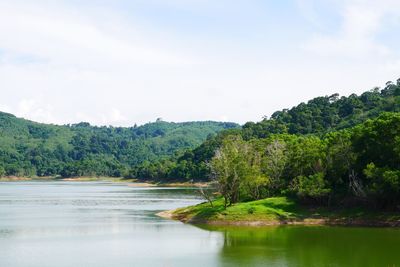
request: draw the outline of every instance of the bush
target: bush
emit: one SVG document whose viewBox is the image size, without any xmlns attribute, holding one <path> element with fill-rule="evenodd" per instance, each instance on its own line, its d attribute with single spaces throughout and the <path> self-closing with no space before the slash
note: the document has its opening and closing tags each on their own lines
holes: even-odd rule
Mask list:
<svg viewBox="0 0 400 267">
<path fill-rule="evenodd" d="M 324 173 L 317 173 L 309 176 L 297 176 L 292 182 L 291 187 L 291 191 L 296 194 L 296 196 L 300 198 L 305 200 L 309 199 L 317 201 L 321 201 L 325 197 L 331 192 L 331 189 L 327 187 L 327 184 L 324 178 Z"/>
<path fill-rule="evenodd" d="M 374 163 L 370 163 L 364 170 L 364 173 L 367 178 L 369 183 L 367 186 L 367 193 L 374 198 L 378 199 L 381 204 L 390 204 L 388 205 L 398 204 L 400 201 L 400 171 L 387 168 L 380 168 L 376 167 Z"/>
<path fill-rule="evenodd" d="M 249 215 L 250 214 L 253 214 L 255 212 L 255 208 L 253 207 L 249 207 L 247 211 Z"/>
</svg>

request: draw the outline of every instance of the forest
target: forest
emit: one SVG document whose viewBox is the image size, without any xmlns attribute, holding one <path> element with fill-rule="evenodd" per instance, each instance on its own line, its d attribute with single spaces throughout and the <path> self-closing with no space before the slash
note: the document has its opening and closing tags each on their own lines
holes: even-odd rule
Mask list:
<svg viewBox="0 0 400 267">
<path fill-rule="evenodd" d="M 290 110 L 274 113 L 271 119 L 265 119 L 257 124 L 248 123 L 243 129 L 220 138 L 216 151 L 207 164 L 210 179 L 215 182 L 215 189 L 223 197 L 225 207 L 239 202 L 256 200 L 278 196 L 288 196 L 301 202 L 327 206 L 351 206 L 355 204 L 378 208 L 398 209 L 400 202 L 400 115 L 397 111 L 400 103 L 400 80 L 395 84 L 389 81 L 382 90 L 376 89 L 365 93 L 358 97 L 353 95 L 348 98 L 317 98 Z"/>
<path fill-rule="evenodd" d="M 133 127 L 103 127 L 91 126 L 88 122 L 62 126 L 37 123 L 16 117 L 10 114 L 0 112 L 0 176 L 49 177 L 105 176 L 116 177 L 128 176 L 131 166 L 157 161 L 165 157 L 170 157 L 197 146 L 207 138 L 224 129 L 236 128 L 240 126 L 233 123 L 224 123 L 207 121 L 203 122 L 170 123 L 159 119 L 155 122 Z"/>
<path fill-rule="evenodd" d="M 294 197 L 302 202 L 321 205 L 342 204 L 350 205 L 355 202 L 359 202 L 376 207 L 397 207 L 400 203 L 400 113 L 384 113 L 377 117 L 351 128 L 327 133 L 321 136 L 311 135 L 273 134 L 266 138 L 259 138 L 246 141 L 239 135 L 226 138 L 209 163 L 212 179 L 216 181 L 217 188 L 225 200 L 225 205 L 230 205 L 234 203 L 282 195 Z"/>
<path fill-rule="evenodd" d="M 327 134 L 352 128 L 378 116 L 385 112 L 400 112 L 400 78 L 395 82 L 388 81 L 383 88 L 374 88 L 359 95 L 353 94 L 347 97 L 336 94 L 328 96 L 314 98 L 306 103 L 302 103 L 290 109 L 286 109 L 273 113 L 270 118 L 265 117 L 261 122 L 247 122 L 241 129 L 235 128 L 222 131 L 215 136 L 209 138 L 199 146 L 186 152 L 181 155 L 177 154 L 172 157 L 149 163 L 135 165 L 130 172 L 134 176 L 150 179 L 171 180 L 179 179 L 184 180 L 209 180 L 211 176 L 210 162 L 218 148 L 227 140 L 235 136 L 246 142 L 257 140 L 261 141 L 270 139 L 272 135 L 288 135 L 318 138 L 324 138 Z"/>
</svg>

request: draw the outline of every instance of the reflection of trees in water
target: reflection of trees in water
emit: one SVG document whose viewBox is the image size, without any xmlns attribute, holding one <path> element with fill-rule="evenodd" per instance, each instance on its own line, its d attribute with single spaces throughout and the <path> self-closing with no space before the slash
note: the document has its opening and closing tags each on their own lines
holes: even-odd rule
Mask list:
<svg viewBox="0 0 400 267">
<path fill-rule="evenodd" d="M 223 265 L 235 264 L 241 266 L 357 266 L 399 266 L 400 260 L 400 230 L 396 229 L 325 227 L 310 226 L 306 227 L 291 226 L 287 227 L 263 227 L 257 228 L 235 227 L 209 227 L 208 230 L 222 232 L 224 237 L 223 247 L 220 252 L 220 260 Z"/>
</svg>

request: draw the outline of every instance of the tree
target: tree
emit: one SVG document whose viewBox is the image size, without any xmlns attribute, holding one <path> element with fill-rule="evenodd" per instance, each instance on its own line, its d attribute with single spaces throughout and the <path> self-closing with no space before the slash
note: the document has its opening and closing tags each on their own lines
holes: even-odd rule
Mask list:
<svg viewBox="0 0 400 267">
<path fill-rule="evenodd" d="M 268 180 L 261 171 L 261 156 L 250 143 L 243 141 L 242 137 L 234 136 L 230 136 L 224 140 L 221 147 L 217 151 L 210 163 L 213 178 L 217 181 L 219 191 L 224 198 L 225 207 L 244 199 L 256 199 L 261 197 L 261 188 L 267 184 Z"/>
<path fill-rule="evenodd" d="M 292 182 L 290 190 L 295 193 L 299 198 L 306 200 L 312 200 L 321 203 L 324 198 L 332 191 L 328 186 L 324 178 L 324 173 L 317 173 L 309 176 L 299 176 L 295 178 Z"/>
<path fill-rule="evenodd" d="M 381 205 L 387 206 L 392 206 L 397 205 L 400 201 L 400 170 L 394 170 L 387 168 L 378 168 L 374 163 L 370 163 L 364 170 L 364 173 L 371 182 L 368 188 L 368 193 L 378 200 Z"/>
<path fill-rule="evenodd" d="M 207 187 L 205 188 L 202 186 L 198 186 L 198 190 L 201 196 L 209 203 L 212 208 L 214 207 L 213 203 L 213 199 L 217 192 L 217 188 L 215 182 L 211 182 L 213 183 L 209 183 Z"/>
<path fill-rule="evenodd" d="M 242 140 L 236 137 L 224 140 L 222 147 L 217 150 L 214 157 L 211 162 L 210 165 L 212 172 L 213 178 L 217 181 L 218 185 L 219 191 L 224 198 L 224 204 L 225 208 L 233 203 L 238 202 L 239 198 L 240 182 L 241 184 L 240 178 L 241 166 L 240 166 L 242 159 L 241 151 L 244 149 L 244 144 Z"/>
<path fill-rule="evenodd" d="M 6 173 L 6 172 L 3 166 L 0 166 L 0 177 L 3 177 Z"/>
<path fill-rule="evenodd" d="M 286 143 L 282 140 L 277 139 L 273 139 L 271 143 L 266 146 L 265 153 L 263 163 L 263 171 L 269 178 L 269 188 L 272 193 L 277 193 L 279 189 L 283 186 L 283 182 L 281 179 L 288 160 L 287 149 Z"/>
<path fill-rule="evenodd" d="M 288 166 L 286 173 L 287 177 L 308 176 L 312 175 L 316 173 L 324 173 L 326 170 L 326 142 L 318 137 L 316 136 L 291 136 L 288 142 L 288 151 L 289 149 L 288 158 Z"/>
<path fill-rule="evenodd" d="M 353 150 L 351 136 L 352 138 L 352 132 L 347 130 L 330 133 L 326 136 L 327 144 L 327 177 L 338 194 L 345 194 L 348 192 L 357 197 L 363 198 L 366 196 L 361 178 L 355 169 L 356 154 Z"/>
</svg>

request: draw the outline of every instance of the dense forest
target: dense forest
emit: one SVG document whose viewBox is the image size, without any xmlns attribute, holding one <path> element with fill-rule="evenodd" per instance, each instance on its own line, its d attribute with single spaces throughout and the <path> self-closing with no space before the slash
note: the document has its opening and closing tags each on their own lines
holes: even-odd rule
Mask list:
<svg viewBox="0 0 400 267">
<path fill-rule="evenodd" d="M 228 134 L 224 133 L 203 143 L 203 150 L 195 149 L 193 155 L 202 151 L 207 151 L 206 147 L 215 147 L 215 153 L 209 158 L 208 154 L 204 152 L 208 175 L 214 182 L 217 192 L 223 196 L 225 207 L 234 203 L 284 195 L 293 197 L 302 202 L 324 205 L 364 205 L 377 208 L 399 209 L 400 205 L 400 112 L 400 78 L 395 84 L 389 81 L 382 90 L 377 89 L 364 93 L 360 96 L 341 97 L 333 96 L 313 99 L 306 104 L 301 104 L 289 110 L 274 113 L 272 117 L 256 124 L 248 123 L 240 130 L 232 131 Z"/>
<path fill-rule="evenodd" d="M 134 167 L 130 172 L 139 177 L 154 179 L 174 179 L 179 178 L 183 180 L 208 180 L 211 174 L 210 162 L 218 148 L 228 139 L 232 136 L 238 136 L 245 141 L 257 139 L 263 140 L 277 134 L 304 136 L 312 135 L 316 138 L 322 138 L 328 133 L 350 128 L 360 124 L 371 118 L 375 118 L 384 112 L 400 112 L 400 78 L 395 82 L 388 81 L 383 88 L 375 88 L 359 95 L 353 94 L 347 97 L 334 94 L 330 96 L 318 97 L 289 109 L 275 112 L 270 118 L 266 117 L 258 123 L 248 122 L 240 129 L 230 129 L 221 132 L 217 135 L 209 138 L 202 144 L 194 149 L 186 151 L 183 155 L 140 165 Z"/>
<path fill-rule="evenodd" d="M 249 200 L 255 200 L 275 196 L 287 195 L 295 197 L 302 201 L 322 205 L 339 204 L 351 204 L 355 201 L 380 207 L 397 207 L 400 203 L 400 113 L 384 113 L 376 117 L 354 127 L 328 133 L 321 136 L 313 135 L 277 134 L 270 135 L 266 138 L 256 138 L 248 140 L 244 140 L 241 135 L 231 135 L 223 140 L 215 155 L 209 162 L 212 177 L 217 183 L 219 192 L 224 196 L 226 205 Z"/>
<path fill-rule="evenodd" d="M 16 117 L 10 114 L 0 112 L 0 176 L 60 176 L 64 177 L 81 176 L 111 176 L 115 177 L 128 176 L 132 166 L 136 166 L 141 164 L 146 165 L 164 158 L 178 155 L 189 149 L 200 145 L 207 137 L 211 137 L 221 130 L 240 127 L 233 123 L 211 122 L 197 122 L 175 123 L 164 122 L 160 119 L 153 123 L 128 128 L 118 127 L 101 127 L 91 126 L 88 122 L 62 126 L 37 123 Z"/>
</svg>

